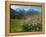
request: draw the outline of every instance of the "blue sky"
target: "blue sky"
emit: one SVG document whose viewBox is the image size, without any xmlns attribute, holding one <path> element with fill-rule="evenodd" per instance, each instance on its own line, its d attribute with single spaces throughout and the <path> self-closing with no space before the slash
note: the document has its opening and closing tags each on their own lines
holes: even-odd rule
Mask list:
<svg viewBox="0 0 46 37">
<path fill-rule="evenodd" d="M 15 5 L 11 5 L 11 8 L 15 10 L 17 9 L 17 8 L 26 10 L 30 9 L 30 8 L 39 12 L 41 12 L 41 6 L 23 6 Z"/>
</svg>

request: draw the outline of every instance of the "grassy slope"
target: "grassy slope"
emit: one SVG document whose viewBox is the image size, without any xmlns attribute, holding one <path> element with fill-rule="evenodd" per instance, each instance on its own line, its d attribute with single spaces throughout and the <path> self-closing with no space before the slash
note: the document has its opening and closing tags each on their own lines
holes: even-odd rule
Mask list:
<svg viewBox="0 0 46 37">
<path fill-rule="evenodd" d="M 25 31 L 23 29 L 23 25 L 27 24 L 31 24 L 31 21 L 33 20 L 25 19 L 27 20 L 21 19 L 11 19 L 11 31 L 9 32 L 18 32 Z M 41 24 L 41 19 L 40 21 L 41 17 L 39 15 L 39 21 Z M 40 26 L 39 25 L 39 27 L 40 27 Z"/>
<path fill-rule="evenodd" d="M 18 31 L 16 32 L 21 31 L 22 31 L 22 27 L 23 29 L 22 25 L 24 24 L 24 19 L 11 19 L 11 32 L 13 32 Z"/>
</svg>

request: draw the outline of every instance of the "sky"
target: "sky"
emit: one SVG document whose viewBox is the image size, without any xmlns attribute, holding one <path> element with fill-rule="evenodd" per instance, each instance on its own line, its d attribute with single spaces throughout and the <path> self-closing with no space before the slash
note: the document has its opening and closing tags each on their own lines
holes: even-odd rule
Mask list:
<svg viewBox="0 0 46 37">
<path fill-rule="evenodd" d="M 41 8 L 43 7 L 39 6 L 29 6 L 17 5 L 11 5 L 11 8 L 15 10 L 17 9 L 17 8 L 26 10 L 27 12 L 28 9 L 32 9 L 36 11 L 41 12 Z"/>
</svg>

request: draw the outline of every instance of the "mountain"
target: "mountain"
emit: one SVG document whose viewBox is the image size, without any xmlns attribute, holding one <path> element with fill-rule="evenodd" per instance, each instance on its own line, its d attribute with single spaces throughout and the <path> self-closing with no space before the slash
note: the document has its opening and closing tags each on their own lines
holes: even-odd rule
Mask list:
<svg viewBox="0 0 46 37">
<path fill-rule="evenodd" d="M 10 17 L 15 19 L 16 18 L 21 18 L 27 16 L 35 15 L 39 15 L 40 13 L 39 12 L 34 10 L 30 8 L 26 10 L 18 8 L 15 10 L 11 8 L 10 9 L 10 13 L 11 11 L 10 16 Z"/>
<path fill-rule="evenodd" d="M 15 11 L 23 15 L 25 14 L 25 10 L 23 9 L 17 8 Z"/>
<path fill-rule="evenodd" d="M 23 15 L 19 12 L 15 10 L 14 11 L 11 7 L 10 9 L 10 15 L 11 19 L 20 18 L 23 16 L 25 15 Z M 22 12 L 22 11 L 21 10 L 21 12 Z"/>
<path fill-rule="evenodd" d="M 30 15 L 39 15 L 41 13 L 39 12 L 34 10 L 30 8 L 30 10 L 29 8 L 26 14 L 27 16 Z"/>
</svg>

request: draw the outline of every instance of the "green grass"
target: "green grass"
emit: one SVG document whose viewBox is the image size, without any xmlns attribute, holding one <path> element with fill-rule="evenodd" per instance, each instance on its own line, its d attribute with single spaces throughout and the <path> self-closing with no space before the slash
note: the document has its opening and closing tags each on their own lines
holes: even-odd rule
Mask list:
<svg viewBox="0 0 46 37">
<path fill-rule="evenodd" d="M 35 27 L 32 25 L 31 21 L 25 22 L 25 20 L 23 19 L 11 19 L 10 22 L 10 32 L 14 33 L 17 32 L 30 32 L 31 30 L 31 32 L 35 31 Z M 42 25 L 43 24 L 39 23 L 37 29 L 38 27 L 38 31 L 42 31 Z M 30 27 L 29 25 L 30 23 Z"/>
<path fill-rule="evenodd" d="M 23 27 L 22 26 L 24 23 L 24 19 L 11 19 L 11 32 L 18 32 L 23 31 Z"/>
</svg>

